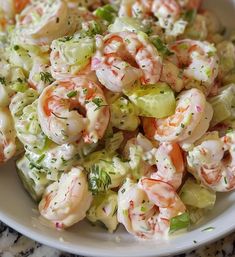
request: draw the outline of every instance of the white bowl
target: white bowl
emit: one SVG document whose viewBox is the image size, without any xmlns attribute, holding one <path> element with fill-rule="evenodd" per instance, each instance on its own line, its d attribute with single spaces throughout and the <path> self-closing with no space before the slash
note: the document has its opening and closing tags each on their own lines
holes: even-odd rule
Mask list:
<svg viewBox="0 0 235 257">
<path fill-rule="evenodd" d="M 189 232 L 170 238 L 170 240 L 161 242 L 149 241 L 139 241 L 125 232 L 124 228 L 120 226 L 118 230 L 113 234 L 109 234 L 103 229 L 98 227 L 94 227 L 85 221 L 78 224 L 67 231 L 59 231 L 46 227 L 38 218 L 38 213 L 36 210 L 36 206 L 24 190 L 16 174 L 15 169 L 14 162 L 12 162 L 0 167 L 0 220 L 1 220 L 16 230 L 29 237 L 44 244 L 69 252 L 89 256 L 95 256 L 110 257 L 123 256 L 134 257 L 143 256 L 147 257 L 154 256 L 164 256 L 187 251 L 215 240 L 235 230 L 235 224 L 234 220 L 235 212 L 235 193 L 218 194 L 218 199 L 215 208 L 201 224 L 194 228 Z M 235 10 L 235 1 L 230 0 L 208 0 L 205 4 L 211 9 L 217 13 L 223 23 L 229 28 L 235 28 L 234 20 Z M 202 231 L 209 227 L 213 227 L 213 230 Z"/>
</svg>

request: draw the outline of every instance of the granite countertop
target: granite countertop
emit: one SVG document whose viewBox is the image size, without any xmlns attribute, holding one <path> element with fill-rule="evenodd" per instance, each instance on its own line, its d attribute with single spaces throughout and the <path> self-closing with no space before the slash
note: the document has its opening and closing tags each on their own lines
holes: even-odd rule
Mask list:
<svg viewBox="0 0 235 257">
<path fill-rule="evenodd" d="M 0 222 L 0 257 L 81 257 L 65 253 L 58 250 L 42 245 L 23 236 L 7 226 Z M 235 257 L 235 233 L 234 233 L 224 239 L 212 244 L 208 246 L 203 247 L 195 251 L 186 254 L 182 254 L 174 257 Z"/>
</svg>

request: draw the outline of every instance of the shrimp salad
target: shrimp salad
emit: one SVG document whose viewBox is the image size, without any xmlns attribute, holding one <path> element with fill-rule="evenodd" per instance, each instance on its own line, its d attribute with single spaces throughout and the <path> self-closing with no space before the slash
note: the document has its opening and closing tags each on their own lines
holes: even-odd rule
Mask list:
<svg viewBox="0 0 235 257">
<path fill-rule="evenodd" d="M 235 33 L 227 32 L 215 14 L 203 8 L 201 0 L 0 0 L 0 163 L 3 164 L 13 158 L 16 162 L 17 172 L 25 189 L 37 204 L 41 218 L 56 229 L 65 229 L 84 219 L 96 225 L 103 224 L 110 233 L 115 233 L 118 226 L 124 226 L 127 232 L 140 239 L 164 239 L 179 231 L 186 231 L 194 224 L 200 222 L 215 205 L 217 193 L 235 191 Z"/>
</svg>

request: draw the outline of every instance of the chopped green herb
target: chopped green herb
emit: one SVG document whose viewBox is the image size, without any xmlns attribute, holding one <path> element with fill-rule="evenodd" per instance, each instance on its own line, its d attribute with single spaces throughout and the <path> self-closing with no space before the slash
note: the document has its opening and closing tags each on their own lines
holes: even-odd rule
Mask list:
<svg viewBox="0 0 235 257">
<path fill-rule="evenodd" d="M 4 77 L 0 77 L 0 83 L 4 85 L 6 85 L 6 81 Z"/>
<path fill-rule="evenodd" d="M 91 101 L 98 107 L 95 109 L 95 111 L 101 108 L 101 107 L 108 106 L 101 103 L 103 103 L 103 99 L 101 98 L 95 98 Z"/>
<path fill-rule="evenodd" d="M 20 47 L 18 45 L 14 45 L 13 49 L 16 51 L 19 50 Z"/>
<path fill-rule="evenodd" d="M 88 181 L 89 189 L 94 195 L 100 192 L 106 191 L 111 183 L 111 179 L 107 172 L 102 169 L 97 165 L 93 165 L 89 170 Z"/>
<path fill-rule="evenodd" d="M 52 76 L 49 72 L 40 72 L 39 75 L 40 75 L 40 79 L 45 83 L 52 83 L 54 80 Z"/>
<path fill-rule="evenodd" d="M 210 227 L 206 228 L 200 231 L 204 232 L 207 231 L 205 232 L 209 232 L 215 229 L 215 227 Z"/>
<path fill-rule="evenodd" d="M 66 117 L 62 117 L 53 112 L 51 113 L 56 117 L 60 119 L 64 119 L 64 120 L 68 118 Z"/>
<path fill-rule="evenodd" d="M 71 98 L 76 96 L 77 95 L 77 91 L 72 91 L 68 93 L 67 96 L 67 97 Z"/>
<path fill-rule="evenodd" d="M 169 56 L 173 54 L 162 41 L 160 38 L 161 37 L 154 37 L 151 41 L 152 43 L 156 48 L 159 52 L 165 56 Z"/>
<path fill-rule="evenodd" d="M 36 162 L 39 163 L 44 159 L 46 155 L 44 154 L 42 154 L 38 159 Z"/>
</svg>

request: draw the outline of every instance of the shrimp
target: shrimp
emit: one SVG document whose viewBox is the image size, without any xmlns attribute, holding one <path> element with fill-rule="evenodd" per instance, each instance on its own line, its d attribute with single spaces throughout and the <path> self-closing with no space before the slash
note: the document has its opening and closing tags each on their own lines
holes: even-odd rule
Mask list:
<svg viewBox="0 0 235 257">
<path fill-rule="evenodd" d="M 185 169 L 184 166 L 184 161 L 182 152 L 178 144 L 176 143 L 172 143 L 164 142 L 163 144 L 162 142 L 156 152 L 156 159 L 157 171 L 151 174 L 151 178 L 165 182 L 171 185 L 177 190 L 180 186 L 182 182 L 183 174 Z"/>
<path fill-rule="evenodd" d="M 7 161 L 14 156 L 14 155 L 16 151 L 16 145 L 15 141 L 16 135 L 14 127 L 14 123 L 10 112 L 8 108 L 0 108 L 0 163 L 6 162 Z"/>
<path fill-rule="evenodd" d="M 120 5 L 119 16 L 122 17 L 133 17 L 142 19 L 150 17 L 154 15 L 154 16 L 158 18 L 159 24 L 162 28 L 167 29 L 171 29 L 176 21 L 180 19 L 181 14 L 186 10 L 199 9 L 201 4 L 201 0 L 190 0 L 186 2 L 179 0 L 180 1 L 174 0 L 136 0 L 138 1 L 130 0 L 122 0 Z"/>
<path fill-rule="evenodd" d="M 1 0 L 0 2 L 2 10 L 3 10 L 6 17 L 10 19 L 14 19 L 16 14 L 18 14 L 32 1 L 28 0 Z"/>
<path fill-rule="evenodd" d="M 152 152 L 154 152 L 154 147 L 151 141 L 150 141 L 146 138 L 140 133 L 136 137 L 129 139 L 126 144 L 123 151 L 123 156 L 127 159 L 129 160 L 129 164 L 132 170 L 132 177 L 134 178 L 138 178 L 142 176 L 146 176 L 152 172 L 154 168 L 153 167 L 152 163 L 150 163 L 152 158 Z"/>
<path fill-rule="evenodd" d="M 41 215 L 48 220 L 53 222 L 57 228 L 65 228 L 71 226 L 76 223 L 85 218 L 86 212 L 89 208 L 91 204 L 92 200 L 92 195 L 88 188 L 88 184 L 87 180 L 86 175 L 81 167 L 73 167 L 69 173 L 63 173 L 60 179 L 47 187 L 38 208 Z"/>
<path fill-rule="evenodd" d="M 206 186 L 216 191 L 221 192 L 226 192 L 235 189 L 235 132 L 233 131 L 220 138 L 216 138 L 208 140 L 203 141 L 200 145 L 195 146 L 192 150 L 188 152 L 187 158 L 188 170 L 199 180 Z"/>
<path fill-rule="evenodd" d="M 16 33 L 23 43 L 32 44 L 42 45 L 46 45 L 51 43 L 53 39 L 66 35 L 75 31 L 76 27 L 76 19 L 75 21 L 76 14 L 69 9 L 65 1 L 56 0 L 54 1 L 37 1 L 32 3 L 25 8 L 17 18 L 16 23 Z"/>
<path fill-rule="evenodd" d="M 101 0 L 65 0 L 68 4 L 69 8 L 77 8 L 78 6 L 82 6 L 90 9 L 91 7 L 94 10 L 100 6 L 101 6 L 102 3 Z"/>
<path fill-rule="evenodd" d="M 97 39 L 98 50 L 92 60 L 92 70 L 96 70 L 96 74 L 100 82 L 108 89 L 115 92 L 121 92 L 134 84 L 136 80 L 140 79 L 143 84 L 152 84 L 158 82 L 160 78 L 162 66 L 162 59 L 156 49 L 142 34 L 138 34 L 131 32 L 122 32 L 118 33 L 114 33 L 110 34 L 103 39 L 99 36 Z"/>
<path fill-rule="evenodd" d="M 216 48 L 211 44 L 207 42 L 203 42 L 194 40 L 184 39 L 186 40 L 181 40 L 174 43 L 169 46 L 171 51 L 175 53 L 175 56 L 168 58 L 175 61 L 172 62 L 179 68 L 184 68 L 182 74 L 184 78 L 185 84 L 187 81 L 187 79 L 196 80 L 210 88 L 213 85 L 218 74 L 219 64 L 218 57 L 216 53 Z"/>
<path fill-rule="evenodd" d="M 83 138 L 86 143 L 95 143 L 102 138 L 109 122 L 109 108 L 107 105 L 106 100 L 102 91 L 98 85 L 84 77 L 79 77 L 64 81 L 56 81 L 45 89 L 39 97 L 38 108 L 38 114 L 39 122 L 44 133 L 57 144 L 61 144 L 74 142 Z"/>
<path fill-rule="evenodd" d="M 157 180 L 145 178 L 141 178 L 137 184 L 132 182 L 130 179 L 127 179 L 123 186 L 118 190 L 118 210 L 117 215 L 118 221 L 124 225 L 128 232 L 140 238 L 153 238 L 167 236 L 169 229 L 170 219 L 185 212 L 186 208 L 182 202 L 172 186 L 164 182 Z"/>
<path fill-rule="evenodd" d="M 140 18 L 140 19 L 147 18 L 150 14 L 151 16 L 151 10 L 152 0 L 142 1 L 144 0 L 122 0 L 120 6 L 119 13 L 119 17 L 131 17 Z"/>
<path fill-rule="evenodd" d="M 144 128 L 148 127 L 147 133 L 151 133 L 151 136 L 156 140 L 162 142 L 166 141 L 173 142 L 180 142 L 190 138 L 193 134 L 193 139 L 195 140 L 202 136 L 202 133 L 205 133 L 209 127 L 209 123 L 212 117 L 213 111 L 211 106 L 206 102 L 206 98 L 200 90 L 194 88 L 189 90 L 184 91 L 178 95 L 176 106 L 175 114 L 169 117 L 161 119 L 151 119 L 145 118 L 145 124 Z M 208 107 L 209 112 L 208 116 L 205 111 Z M 198 126 L 200 126 L 200 131 L 197 130 Z"/>
</svg>

